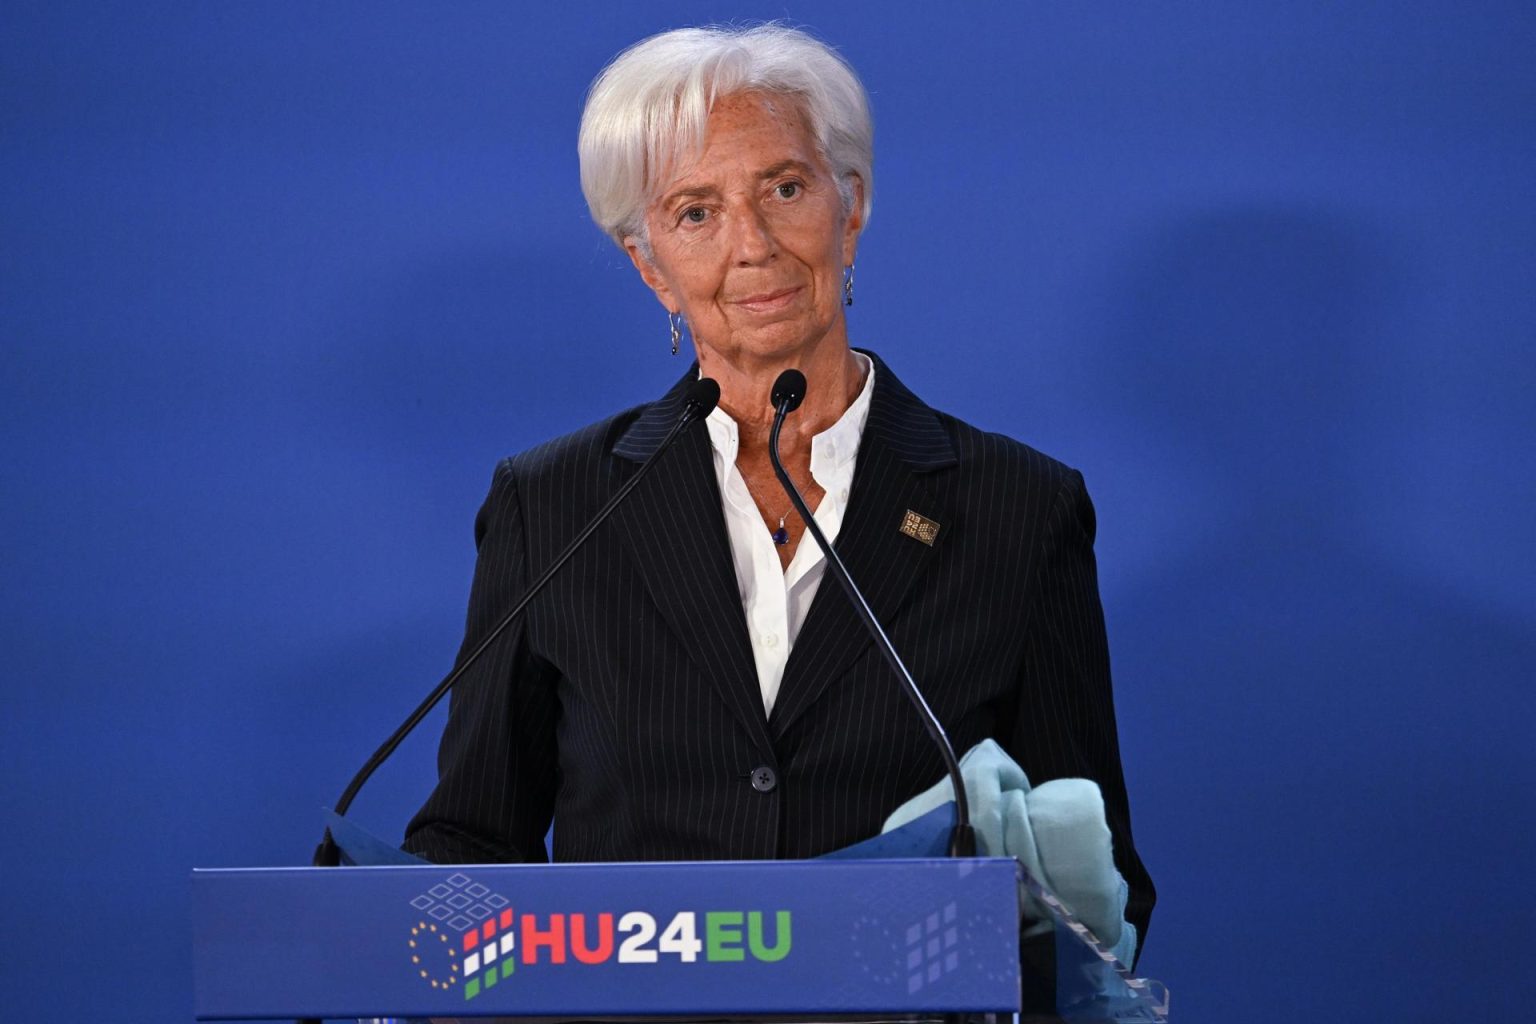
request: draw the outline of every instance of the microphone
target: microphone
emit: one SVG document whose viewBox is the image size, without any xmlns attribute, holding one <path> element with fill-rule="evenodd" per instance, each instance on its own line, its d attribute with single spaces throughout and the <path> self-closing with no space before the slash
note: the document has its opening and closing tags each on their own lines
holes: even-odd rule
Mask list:
<svg viewBox="0 0 1536 1024">
<path fill-rule="evenodd" d="M 802 372 L 790 368 L 779 375 L 770 394 L 775 413 L 769 440 L 769 454 L 776 476 L 825 558 L 828 567 L 844 591 L 887 662 L 894 671 L 943 759 L 955 793 L 956 819 L 949 846 L 949 856 L 966 857 L 975 856 L 975 837 L 970 821 L 968 800 L 956 755 L 945 730 L 923 695 L 840 558 L 826 538 L 782 463 L 779 450 L 779 437 L 785 418 L 799 407 L 806 394 L 807 382 Z"/>
<path fill-rule="evenodd" d="M 781 373 L 774 383 L 771 395 L 771 401 L 780 422 L 785 415 L 798 409 L 804 398 L 808 386 L 804 374 L 794 368 Z M 776 451 L 776 445 L 770 450 Z"/>
<path fill-rule="evenodd" d="M 364 784 L 461 677 L 483 654 L 627 496 L 689 425 L 708 416 L 719 402 L 720 388 L 712 378 L 699 378 L 689 386 L 684 407 L 677 420 L 652 454 L 603 506 L 594 517 L 561 552 L 490 631 L 432 691 L 372 756 L 346 787 L 334 809 L 336 814 L 344 815 Z M 318 867 L 339 866 L 340 852 L 328 828 L 313 857 L 313 865 Z"/>
</svg>

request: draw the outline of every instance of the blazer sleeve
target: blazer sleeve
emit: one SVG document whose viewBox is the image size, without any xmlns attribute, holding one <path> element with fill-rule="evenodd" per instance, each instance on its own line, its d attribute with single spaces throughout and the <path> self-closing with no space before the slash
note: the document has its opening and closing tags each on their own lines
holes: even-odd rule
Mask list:
<svg viewBox="0 0 1536 1024">
<path fill-rule="evenodd" d="M 408 826 L 403 849 L 438 863 L 539 862 L 547 860 L 543 839 L 549 828 L 558 778 L 555 732 L 558 712 L 554 670 L 529 652 L 523 620 L 512 623 L 456 685 L 451 694 L 449 715 L 438 752 L 439 779 L 435 789 Z M 526 589 L 525 535 L 512 460 L 505 460 L 497 467 L 489 494 L 475 521 L 477 557 L 460 660 L 476 647 Z"/>
<path fill-rule="evenodd" d="M 1130 888 L 1126 914 L 1144 945 L 1155 897 L 1153 884 L 1134 846 L 1114 712 L 1108 650 L 1093 549 L 1096 526 L 1094 510 L 1080 473 L 1070 471 L 1054 499 L 1039 550 L 1031 561 L 1038 567 L 1033 596 L 1026 618 L 1026 644 L 1009 752 L 1035 783 L 1068 776 L 1095 780 L 1102 791 L 1116 866 Z"/>
</svg>

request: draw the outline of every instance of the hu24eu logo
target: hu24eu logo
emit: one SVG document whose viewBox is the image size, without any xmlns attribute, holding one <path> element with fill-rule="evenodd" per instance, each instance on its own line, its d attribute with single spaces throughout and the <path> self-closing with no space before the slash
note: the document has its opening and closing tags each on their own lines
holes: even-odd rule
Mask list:
<svg viewBox="0 0 1536 1024">
<path fill-rule="evenodd" d="M 421 914 L 409 930 L 408 947 L 413 969 L 436 990 L 462 989 L 467 1001 L 514 975 L 518 968 L 547 964 L 657 964 L 668 958 L 679 963 L 704 965 L 749 961 L 776 963 L 791 955 L 792 923 L 790 911 L 731 910 L 681 911 L 664 920 L 644 911 L 584 913 L 517 913 L 508 899 L 458 872 L 410 902 Z"/>
</svg>

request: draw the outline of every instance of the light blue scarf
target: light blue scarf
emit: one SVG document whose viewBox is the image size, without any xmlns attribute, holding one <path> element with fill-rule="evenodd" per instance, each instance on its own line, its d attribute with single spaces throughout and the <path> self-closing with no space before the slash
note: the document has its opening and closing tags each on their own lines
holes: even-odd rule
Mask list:
<svg viewBox="0 0 1536 1024">
<path fill-rule="evenodd" d="M 1080 778 L 1056 779 L 1032 788 L 1024 771 L 993 740 L 988 739 L 969 750 L 960 761 L 979 853 L 988 856 L 1013 856 L 1082 921 L 1122 964 L 1132 964 L 1137 944 L 1136 928 L 1123 919 L 1129 888 L 1113 864 L 1110 830 L 1107 825 L 1101 791 L 1095 782 Z M 885 821 L 883 832 L 891 832 L 954 799 L 954 789 L 947 778 L 903 804 Z M 1026 936 L 1051 929 L 1049 913 L 1032 897 L 1025 896 L 1025 917 L 1033 922 L 1025 931 Z"/>
</svg>

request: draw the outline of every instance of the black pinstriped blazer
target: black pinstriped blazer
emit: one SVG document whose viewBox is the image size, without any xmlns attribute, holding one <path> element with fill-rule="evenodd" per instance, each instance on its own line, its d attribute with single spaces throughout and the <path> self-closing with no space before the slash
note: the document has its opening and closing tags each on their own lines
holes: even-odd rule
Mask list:
<svg viewBox="0 0 1536 1024">
<path fill-rule="evenodd" d="M 693 427 L 457 687 L 439 753 L 440 783 L 408 827 L 405 848 L 440 863 L 544 860 L 543 838 L 553 817 L 557 861 L 809 858 L 870 836 L 894 808 L 943 776 L 942 762 L 838 586 L 824 579 L 790 656 L 772 716 L 765 715 L 726 532 L 706 429 Z M 1066 775 L 1093 778 L 1103 790 L 1119 868 L 1131 887 L 1128 917 L 1144 938 L 1154 899 L 1153 886 L 1134 848 L 1113 712 L 1108 657 L 1092 547 L 1095 519 L 1080 474 L 1013 440 L 970 427 L 923 404 L 877 358 L 875 389 L 837 548 L 960 751 L 993 736 L 1037 783 Z M 679 414 L 692 370 L 665 397 L 501 462 L 475 526 L 478 554 L 464 650 L 475 644 L 538 572 L 654 449 Z M 908 509 L 941 524 L 932 547 L 898 531 Z M 760 766 L 772 769 L 772 788 L 751 782 Z"/>
</svg>

